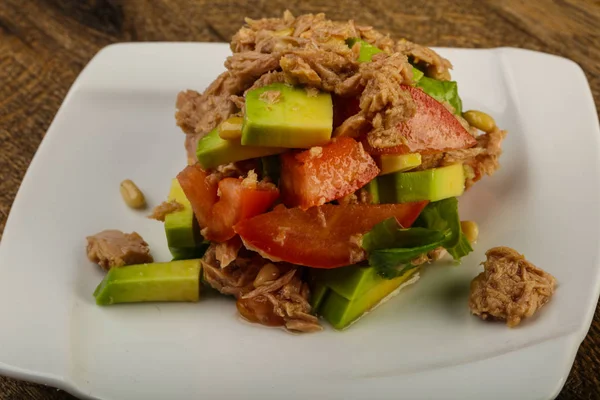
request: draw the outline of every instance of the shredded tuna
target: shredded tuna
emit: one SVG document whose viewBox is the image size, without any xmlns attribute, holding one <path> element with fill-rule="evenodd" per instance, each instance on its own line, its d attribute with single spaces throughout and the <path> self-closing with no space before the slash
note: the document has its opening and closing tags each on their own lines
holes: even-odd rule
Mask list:
<svg viewBox="0 0 600 400">
<path fill-rule="evenodd" d="M 224 178 L 231 177 L 239 177 L 244 174 L 244 172 L 237 163 L 229 163 L 227 164 L 223 164 L 218 166 L 213 174 L 212 174 L 217 181 L 217 182 Z"/>
<path fill-rule="evenodd" d="M 356 26 L 353 21 L 342 22 L 327 20 L 324 14 L 307 14 L 296 17 L 286 10 L 282 18 L 246 19 L 246 24 L 233 37 L 231 47 L 234 53 L 225 63 L 227 70 L 201 95 L 194 91 L 182 92 L 179 97 L 177 119 L 178 123 L 189 136 L 186 140 L 189 161 L 193 163 L 197 139 L 208 132 L 237 109 L 243 109 L 243 102 L 240 96 L 247 90 L 276 82 L 305 85 L 314 95 L 316 89 L 332 92 L 342 96 L 361 96 L 361 113 L 341 125 L 336 131 L 336 135 L 354 135 L 358 132 L 368 131 L 367 138 L 371 146 L 382 148 L 402 145 L 402 138 L 395 128 L 397 124 L 410 118 L 415 112 L 414 102 L 408 93 L 400 89 L 400 84 L 412 82 L 412 69 L 408 58 L 424 66 L 428 75 L 441 79 L 449 79 L 448 70 L 452 64 L 430 49 L 402 39 L 396 43 L 387 35 L 382 34 L 371 27 Z M 357 58 L 360 45 L 356 45 L 351 49 L 346 44 L 346 39 L 359 37 L 384 51 L 374 56 L 372 62 L 359 64 Z M 269 102 L 278 100 L 268 95 Z"/>
<path fill-rule="evenodd" d="M 263 75 L 258 79 L 254 83 L 248 90 L 252 90 L 275 83 L 285 83 L 285 74 L 280 71 L 275 72 L 269 72 Z"/>
<path fill-rule="evenodd" d="M 311 87 L 306 87 L 305 89 L 308 97 L 317 97 L 319 93 L 318 89 Z"/>
<path fill-rule="evenodd" d="M 529 262 L 519 253 L 508 247 L 495 247 L 486 252 L 487 259 L 483 264 L 485 270 L 472 280 L 469 304 L 471 312 L 483 319 L 494 319 L 505 320 L 509 327 L 517 326 L 523 318 L 530 317 L 549 301 L 555 290 L 556 278 Z"/>
<path fill-rule="evenodd" d="M 215 256 L 216 260 L 218 261 L 221 268 L 224 268 L 230 265 L 237 257 L 239 252 L 242 247 L 242 243 L 238 236 L 225 242 L 216 243 L 214 244 Z"/>
<path fill-rule="evenodd" d="M 274 313 L 283 319 L 286 329 L 294 331 L 307 333 L 322 330 L 317 317 L 310 314 L 311 307 L 308 301 L 310 297 L 310 292 L 307 284 L 303 282 L 298 276 L 293 276 L 289 283 L 285 284 L 282 288 L 276 291 L 264 294 L 264 295 L 273 306 Z"/>
<path fill-rule="evenodd" d="M 170 200 L 172 201 L 163 202 L 159 205 L 154 208 L 152 214 L 149 215 L 148 218 L 153 219 L 164 222 L 167 215 L 183 210 L 184 206 L 175 200 Z"/>
<path fill-rule="evenodd" d="M 371 121 L 372 129 L 367 135 L 367 139 L 370 145 L 376 148 L 392 147 L 402 144 L 402 136 L 398 133 L 397 125 L 407 120 L 413 116 L 416 110 L 416 106 L 409 92 L 401 89 L 402 83 L 409 83 L 412 78 L 412 72 L 405 56 L 397 53 L 389 55 L 382 53 L 375 55 L 371 63 L 363 63 L 360 68 L 361 78 L 365 88 L 360 98 L 360 115 Z"/>
<path fill-rule="evenodd" d="M 422 254 L 411 261 L 411 265 L 418 266 L 436 261 L 442 258 L 446 254 L 446 250 L 442 247 L 438 247 L 438 248 Z"/>
<path fill-rule="evenodd" d="M 462 163 L 468 171 L 465 187 L 469 188 L 476 182 L 480 180 L 484 175 L 492 175 L 500 168 L 499 158 L 502 153 L 502 149 L 501 144 L 507 133 L 505 130 L 495 129 L 494 131 L 477 136 L 477 146 L 467 149 L 455 150 L 444 153 L 428 154 L 422 155 L 422 164 L 415 170 L 422 170 L 446 166 L 458 163 Z"/>
<path fill-rule="evenodd" d="M 370 129 L 370 124 L 365 117 L 361 114 L 357 114 L 348 118 L 339 126 L 334 130 L 333 136 L 336 137 L 346 136 L 355 138 L 360 136 L 366 130 Z"/>
<path fill-rule="evenodd" d="M 271 262 L 259 256 L 246 250 L 242 250 L 237 258 L 224 268 L 216 257 L 217 245 L 211 244 L 202 260 L 205 281 L 215 289 L 222 293 L 235 296 L 241 302 L 248 305 L 254 302 L 271 304 L 266 310 L 262 307 L 261 312 L 267 312 L 273 314 L 268 318 L 272 326 L 273 321 L 279 321 L 286 329 L 299 332 L 314 332 L 322 329 L 316 317 L 312 315 L 309 300 L 310 292 L 307 284 L 302 281 L 298 268 L 288 265 L 277 265 L 281 272 L 279 278 L 256 288 L 254 284 L 256 277 L 263 266 Z M 258 317 L 254 315 L 243 315 L 247 317 Z M 253 310 L 251 306 L 243 309 Z"/>
<path fill-rule="evenodd" d="M 243 299 L 247 299 L 252 298 L 272 292 L 276 291 L 282 288 L 283 286 L 288 284 L 292 279 L 297 270 L 293 269 L 278 279 L 267 284 L 259 287 L 248 293 L 242 296 Z"/>
<path fill-rule="evenodd" d="M 124 233 L 118 230 L 105 230 L 94 235 L 87 237 L 87 255 L 89 260 L 98 264 L 105 270 L 115 267 L 153 262 L 148 245 L 138 233 L 134 232 L 130 234 Z"/>
<path fill-rule="evenodd" d="M 227 266 L 222 268 L 220 263 L 216 256 L 216 244 L 211 243 L 202 259 L 202 266 L 204 273 L 204 279 L 209 285 L 223 294 L 231 295 L 238 297 L 254 289 L 253 282 L 258 272 L 264 263 L 262 258 L 254 256 L 246 251 L 235 258 L 234 262 L 230 262 Z"/>
<path fill-rule="evenodd" d="M 502 153 L 502 149 L 501 144 L 507 133 L 506 131 L 497 128 L 493 131 L 482 135 L 477 138 L 477 144 L 476 148 L 481 148 L 483 151 L 470 160 L 465 161 L 465 165 L 470 166 L 473 170 L 475 176 L 471 179 L 467 179 L 466 184 L 467 188 L 471 186 L 485 175 L 492 176 L 499 168 L 499 158 Z"/>
<path fill-rule="evenodd" d="M 190 90 L 182 92 L 178 95 L 176 119 L 177 123 L 188 136 L 186 140 L 186 147 L 188 154 L 188 161 L 193 162 L 196 158 L 195 154 L 198 140 L 235 112 L 235 105 L 231 100 L 231 96 L 240 94 L 247 89 L 263 74 L 276 69 L 278 65 L 278 57 L 274 55 L 251 52 L 233 54 L 224 64 L 229 71 L 222 73 L 206 90 L 203 94 Z"/>
<path fill-rule="evenodd" d="M 280 101 L 281 96 L 281 92 L 277 90 L 265 90 L 259 97 L 260 100 L 270 105 L 275 104 Z"/>
<path fill-rule="evenodd" d="M 242 110 L 244 109 L 245 105 L 245 98 L 241 96 L 235 95 L 231 95 L 229 98 L 232 103 L 234 104 L 237 109 Z"/>
<path fill-rule="evenodd" d="M 356 28 L 359 33 L 361 38 L 367 42 L 373 45 L 387 53 L 392 53 L 394 50 L 395 41 L 391 39 L 389 35 L 385 35 L 379 32 L 372 27 L 368 26 L 356 26 Z"/>
<path fill-rule="evenodd" d="M 448 70 L 452 68 L 452 64 L 446 59 L 437 54 L 434 50 L 403 39 L 399 41 L 395 44 L 394 51 L 401 53 L 411 58 L 413 62 L 420 64 L 424 63 L 426 67 L 426 74 L 434 79 L 443 80 L 450 80 L 450 74 Z"/>
</svg>

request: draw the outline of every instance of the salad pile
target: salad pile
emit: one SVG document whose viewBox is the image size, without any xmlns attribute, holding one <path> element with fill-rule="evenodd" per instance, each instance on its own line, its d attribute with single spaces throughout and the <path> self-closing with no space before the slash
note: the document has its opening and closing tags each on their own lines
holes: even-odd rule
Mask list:
<svg viewBox="0 0 600 400">
<path fill-rule="evenodd" d="M 99 305 L 124 301 L 164 300 L 197 301 L 200 284 L 208 285 L 226 295 L 235 296 L 238 311 L 246 320 L 299 332 L 321 330 L 321 317 L 337 329 L 345 328 L 406 285 L 416 281 L 423 266 L 447 254 L 457 261 L 471 252 L 477 226 L 459 219 L 457 198 L 485 174 L 491 175 L 497 168 L 504 134 L 489 115 L 479 111 L 464 111 L 456 82 L 450 79 L 451 63 L 430 49 L 405 40 L 395 41 L 369 27 L 327 20 L 323 14 L 294 17 L 287 11 L 282 18 L 249 19 L 231 41 L 233 55 L 224 63 L 227 68 L 202 94 L 191 90 L 179 93 L 176 120 L 185 133 L 189 164 L 173 179 L 168 202 L 161 217 L 174 261 L 134 267 L 147 272 L 148 287 L 137 285 L 135 291 L 113 283 L 126 281 L 129 267 L 112 269 L 95 293 Z"/>
</svg>

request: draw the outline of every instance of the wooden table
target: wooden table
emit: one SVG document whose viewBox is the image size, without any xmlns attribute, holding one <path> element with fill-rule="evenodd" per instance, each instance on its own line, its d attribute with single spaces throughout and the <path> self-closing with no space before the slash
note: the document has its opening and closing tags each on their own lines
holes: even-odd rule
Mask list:
<svg viewBox="0 0 600 400">
<path fill-rule="evenodd" d="M 300 1 L 295 4 L 282 0 L 262 1 L 84 0 L 0 0 L 0 235 L 4 227 L 9 210 L 22 178 L 32 157 L 70 86 L 83 67 L 99 49 L 111 43 L 126 41 L 228 41 L 242 23 L 244 17 L 278 16 L 287 6 L 295 14 L 324 12 L 332 19 L 354 19 L 362 24 L 370 24 L 396 38 L 405 37 L 426 45 L 454 47 L 487 47 L 512 46 L 544 51 L 573 59 L 584 69 L 592 87 L 596 105 L 600 105 L 600 2 L 596 0 L 525 1 L 515 0 L 428 1 L 424 0 L 350 0 L 341 5 L 318 5 L 320 1 Z M 583 399 L 600 398 L 600 313 L 598 309 L 591 330 L 580 348 L 573 368 L 559 399 Z M 70 399 L 74 397 L 56 389 L 0 377 L 0 399 Z"/>
</svg>

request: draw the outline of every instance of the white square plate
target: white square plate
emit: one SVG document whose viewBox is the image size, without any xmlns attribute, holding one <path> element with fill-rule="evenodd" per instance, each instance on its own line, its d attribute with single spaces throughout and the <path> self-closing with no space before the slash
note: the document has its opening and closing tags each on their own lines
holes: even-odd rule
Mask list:
<svg viewBox="0 0 600 400">
<path fill-rule="evenodd" d="M 0 373 L 51 384 L 81 396 L 106 399 L 247 398 L 274 399 L 434 398 L 461 399 L 547 399 L 556 395 L 564 383 L 580 343 L 589 327 L 599 294 L 600 184 L 598 118 L 582 69 L 567 59 L 519 49 L 470 50 L 440 49 L 453 63 L 465 108 L 487 110 L 508 133 L 500 172 L 492 178 L 486 177 L 461 199 L 462 216 L 480 223 L 481 236 L 475 251 L 457 267 L 441 264 L 426 268 L 419 282 L 342 334 L 329 329 L 317 334 L 296 335 L 245 323 L 238 318 L 232 300 L 211 295 L 197 304 L 152 304 L 97 307 L 91 294 L 103 274 L 85 258 L 85 236 L 109 228 L 140 232 L 148 241 L 157 261 L 169 260 L 162 225 L 126 208 L 117 189 L 122 179 L 131 178 L 145 191 L 150 204 L 158 204 L 167 194 L 171 179 L 185 165 L 184 138 L 174 121 L 175 96 L 183 88 L 202 90 L 220 73 L 229 50 L 226 44 L 120 44 L 103 49 L 88 65 L 72 87 L 29 168 L 12 209 L 0 248 Z M 496 245 L 512 246 L 559 279 L 557 294 L 538 316 L 513 329 L 471 317 L 467 305 L 469 281 L 480 272 L 485 250 Z"/>
</svg>

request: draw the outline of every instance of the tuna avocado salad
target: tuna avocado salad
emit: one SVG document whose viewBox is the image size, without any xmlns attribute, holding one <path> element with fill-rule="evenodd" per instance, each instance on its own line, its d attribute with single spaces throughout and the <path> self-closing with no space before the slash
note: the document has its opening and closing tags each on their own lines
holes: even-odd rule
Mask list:
<svg viewBox="0 0 600 400">
<path fill-rule="evenodd" d="M 459 219 L 458 198 L 485 175 L 492 175 L 498 168 L 502 141 L 507 133 L 497 127 L 493 118 L 480 110 L 464 111 L 456 82 L 450 76 L 451 63 L 431 49 L 402 39 L 396 41 L 368 26 L 328 20 L 323 14 L 294 16 L 287 10 L 281 18 L 246 19 L 246 23 L 233 37 L 225 71 L 202 93 L 186 89 L 177 96 L 176 123 L 184 131 L 188 165 L 172 180 L 168 200 L 155 209 L 152 217 L 163 222 L 173 261 L 155 263 L 140 235 L 109 231 L 88 238 L 88 249 L 108 273 L 94 293 L 98 304 L 150 301 L 199 301 L 203 285 L 235 299 L 238 313 L 248 321 L 298 332 L 319 331 L 325 322 L 341 330 L 419 278 L 419 270 L 444 256 L 458 261 L 471 252 L 478 230 L 476 223 Z"/>
</svg>

